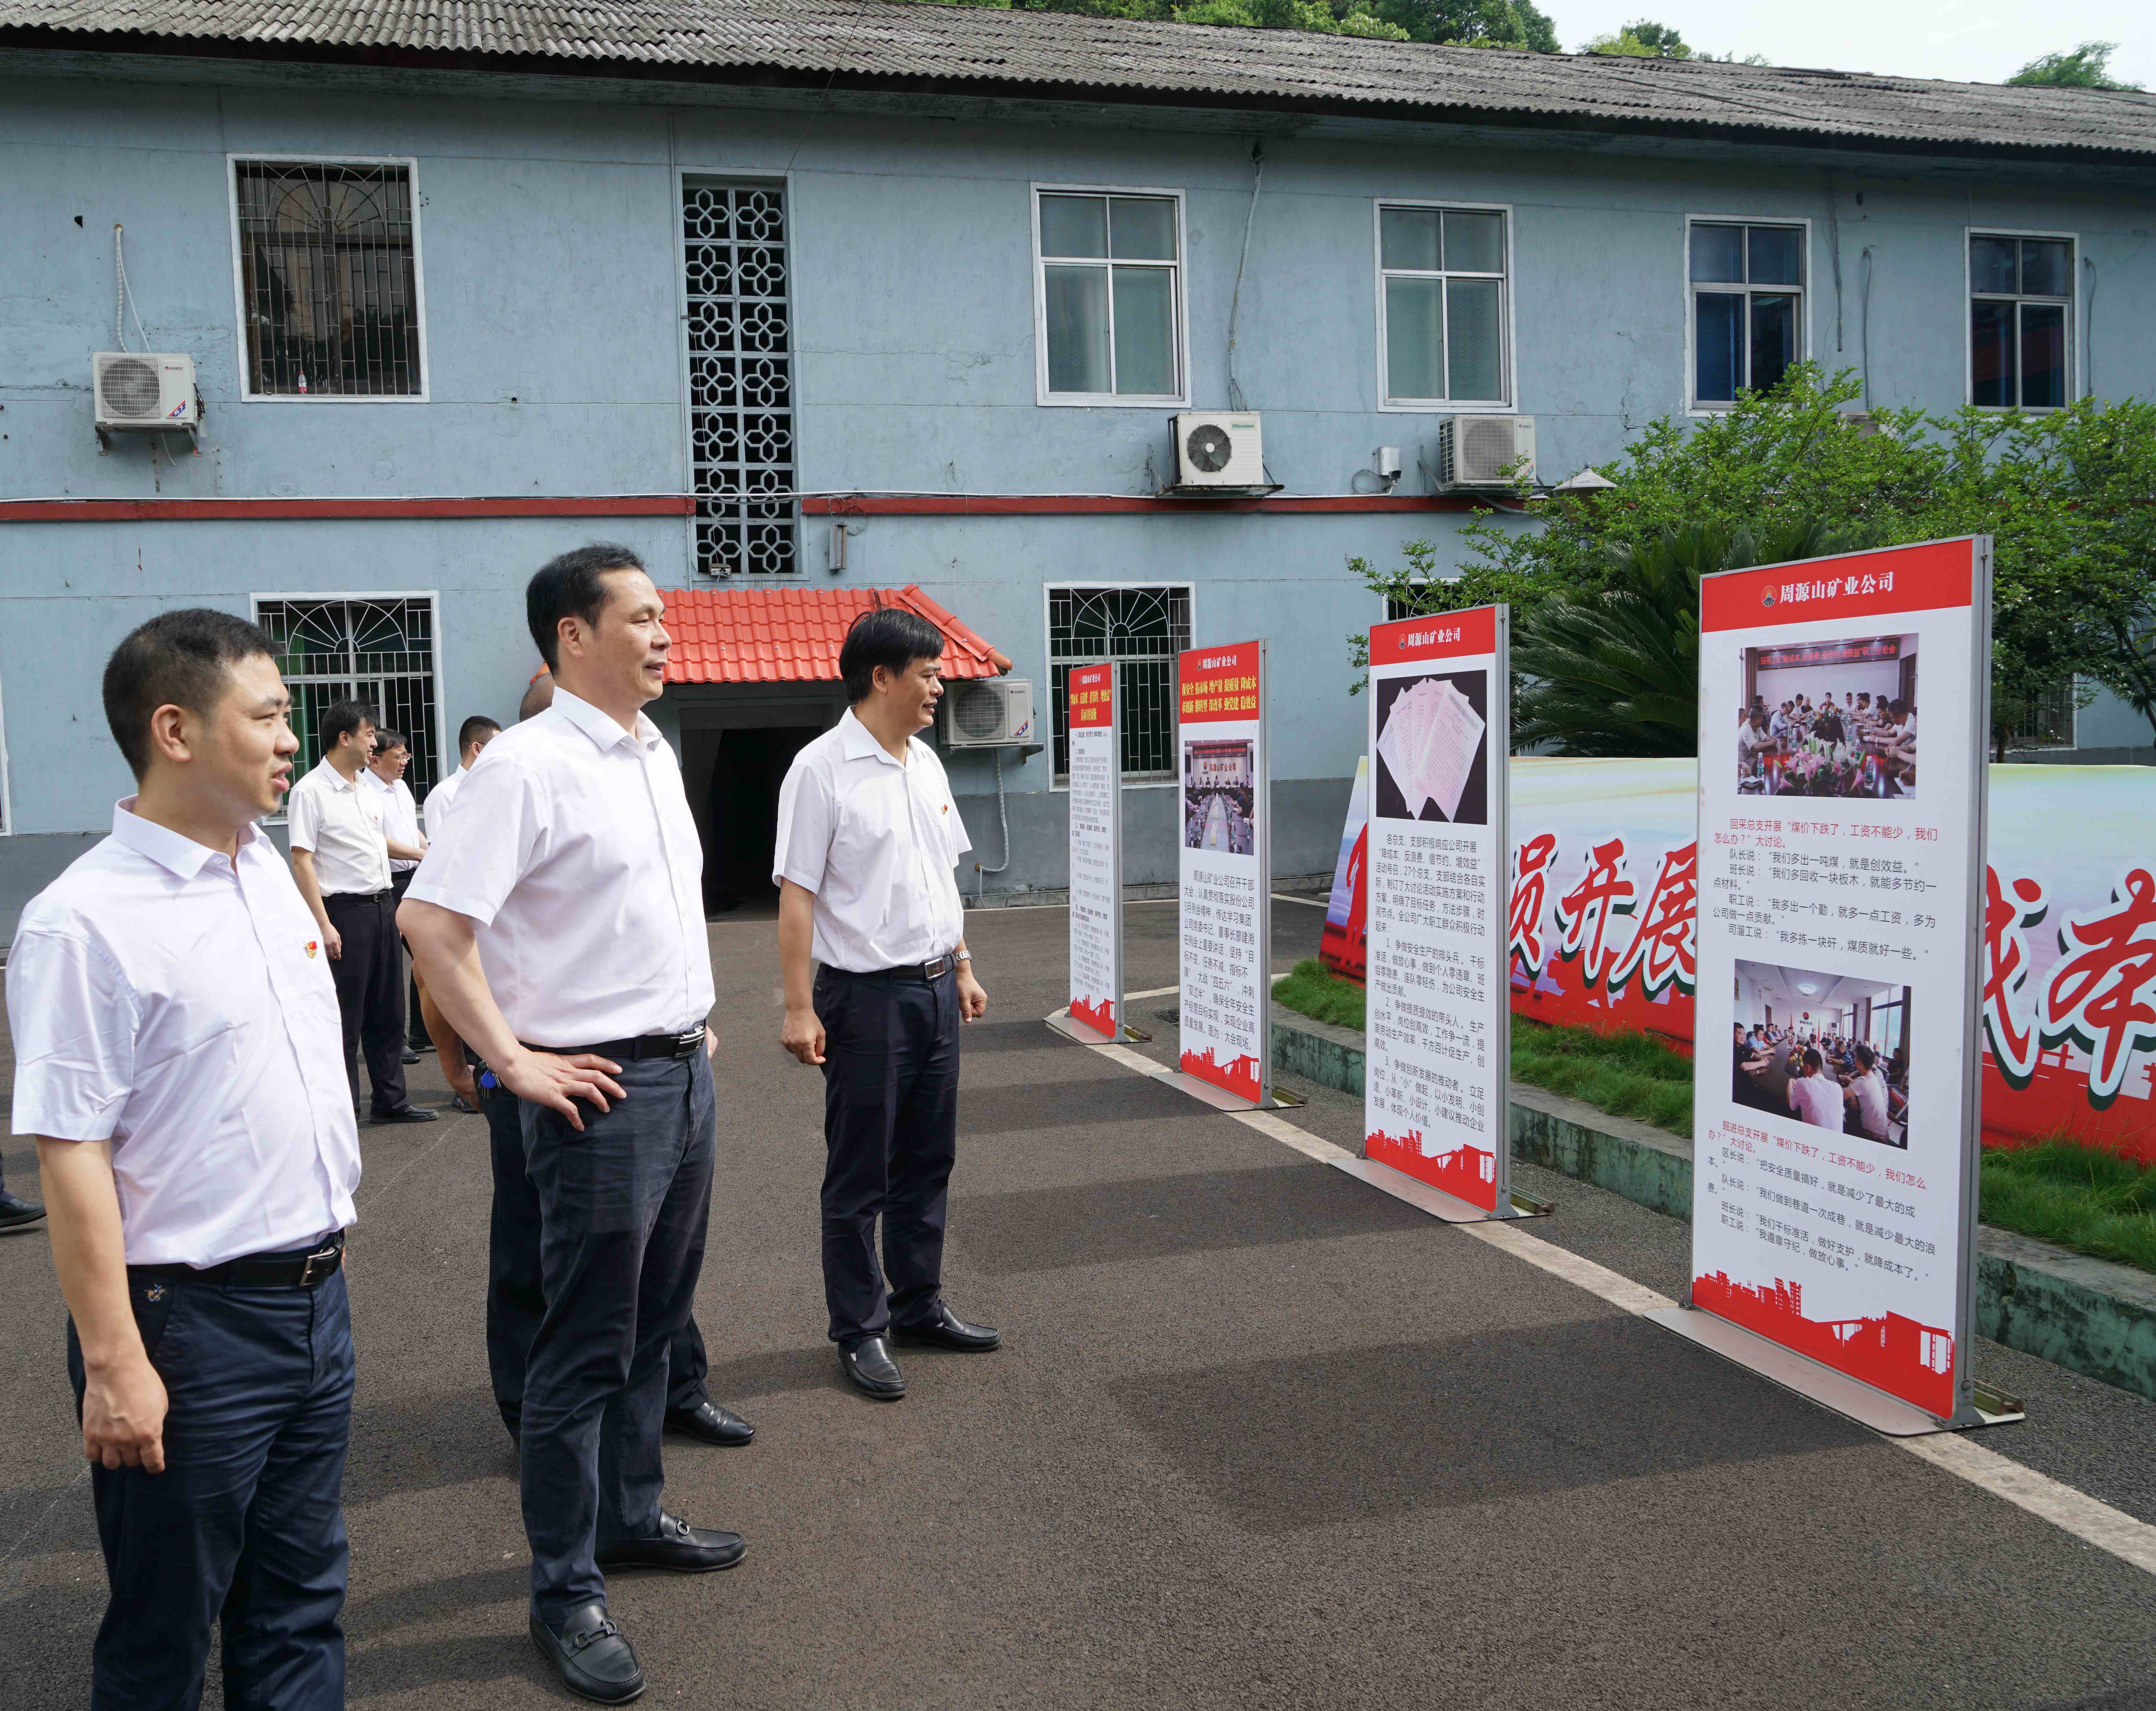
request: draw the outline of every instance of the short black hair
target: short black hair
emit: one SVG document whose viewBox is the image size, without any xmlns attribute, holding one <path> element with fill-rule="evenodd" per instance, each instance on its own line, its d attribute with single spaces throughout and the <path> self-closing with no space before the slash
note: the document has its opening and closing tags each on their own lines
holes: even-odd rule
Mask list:
<svg viewBox="0 0 2156 1711">
<path fill-rule="evenodd" d="M 860 614 L 850 626 L 839 653 L 839 667 L 850 702 L 857 704 L 872 694 L 875 669 L 880 666 L 901 674 L 920 658 L 941 658 L 947 643 L 943 633 L 927 618 L 903 607 L 876 607 Z"/>
<path fill-rule="evenodd" d="M 375 735 L 374 752 L 378 755 L 388 753 L 399 748 L 409 750 L 412 746 L 408 738 L 401 732 L 390 729 L 378 727 Z"/>
<path fill-rule="evenodd" d="M 373 709 L 367 704 L 353 699 L 343 699 L 332 704 L 322 715 L 318 729 L 321 748 L 325 754 L 335 747 L 344 735 L 357 732 L 362 725 L 374 724 L 376 717 Z"/>
<path fill-rule="evenodd" d="M 275 647 L 259 626 L 228 612 L 204 608 L 189 608 L 164 612 L 139 626 L 121 642 L 108 661 L 101 684 L 104 707 L 113 738 L 138 781 L 146 775 L 150 755 L 148 720 L 158 707 L 172 704 L 207 718 L 223 695 L 230 667 L 257 655 L 276 658 Z"/>
<path fill-rule="evenodd" d="M 551 672 L 543 672 L 531 680 L 520 702 L 518 717 L 520 723 L 531 719 L 551 706 L 556 686 Z"/>
<path fill-rule="evenodd" d="M 1819 1050 L 1815 1047 L 1807 1047 L 1803 1054 L 1802 1062 L 1806 1069 L 1817 1070 L 1823 1068 L 1823 1058 Z"/>
<path fill-rule="evenodd" d="M 489 716 L 475 715 L 466 718 L 459 727 L 458 739 L 459 754 L 475 742 L 482 740 L 489 733 L 498 733 L 501 728 L 498 722 Z"/>
<path fill-rule="evenodd" d="M 615 570 L 644 570 L 642 561 L 628 546 L 596 542 L 560 555 L 539 569 L 526 587 L 527 623 L 533 638 L 550 671 L 558 667 L 558 625 L 562 617 L 573 617 L 595 628 L 607 598 L 603 575 Z"/>
<path fill-rule="evenodd" d="M 1876 1053 L 1867 1043 L 1859 1043 L 1855 1048 L 1854 1054 L 1858 1063 L 1867 1072 L 1876 1064 Z"/>
</svg>

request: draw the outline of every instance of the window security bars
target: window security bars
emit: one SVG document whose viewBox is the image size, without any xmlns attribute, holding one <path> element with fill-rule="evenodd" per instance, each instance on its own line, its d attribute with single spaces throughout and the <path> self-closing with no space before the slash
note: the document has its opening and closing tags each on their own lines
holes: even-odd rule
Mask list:
<svg viewBox="0 0 2156 1711">
<path fill-rule="evenodd" d="M 1175 197 L 1042 192 L 1036 202 L 1041 273 L 1039 285 L 1049 394 L 1058 397 L 1175 399 L 1182 396 L 1182 353 L 1179 347 L 1179 207 Z"/>
<path fill-rule="evenodd" d="M 1491 211 L 1387 206 L 1379 209 L 1380 307 L 1387 405 L 1409 407 L 1444 402 L 1502 404 L 1508 397 L 1505 336 L 1506 215 Z"/>
<path fill-rule="evenodd" d="M 293 699 L 291 722 L 301 747 L 293 766 L 295 781 L 321 761 L 320 722 L 325 711 L 340 699 L 357 699 L 372 708 L 379 726 L 403 732 L 411 745 L 412 757 L 404 778 L 419 801 L 438 780 L 438 734 L 440 725 L 435 688 L 432 601 L 424 597 L 362 600 L 269 599 L 256 602 L 256 618 L 277 648 L 277 664 Z"/>
<path fill-rule="evenodd" d="M 1187 585 L 1152 587 L 1052 588 L 1049 590 L 1050 694 L 1055 781 L 1067 783 L 1069 767 L 1067 681 L 1071 665 L 1104 659 L 1117 662 L 1117 689 L 1123 698 L 1122 756 L 1125 782 L 1171 781 L 1176 777 L 1176 655 L 1191 646 L 1191 592 Z"/>
<path fill-rule="evenodd" d="M 414 221 L 409 168 L 401 165 L 239 161 L 234 166 L 238 236 L 249 396 L 418 396 L 423 393 Z"/>
<path fill-rule="evenodd" d="M 2071 295 L 2074 274 L 2074 242 L 2066 238 L 1972 234 L 1969 251 L 1971 403 L 1984 407 L 2056 408 L 2069 400 Z"/>
<path fill-rule="evenodd" d="M 1693 404 L 1708 409 L 1734 403 L 1741 391 L 1768 391 L 1802 356 L 1804 231 L 1799 227 L 1698 222 L 1689 228 L 1689 277 L 1691 283 L 1694 342 Z"/>
<path fill-rule="evenodd" d="M 696 560 L 701 572 L 713 576 L 784 575 L 797 571 L 794 428 L 784 197 L 782 187 L 689 182 L 684 185 L 684 219 Z"/>
</svg>

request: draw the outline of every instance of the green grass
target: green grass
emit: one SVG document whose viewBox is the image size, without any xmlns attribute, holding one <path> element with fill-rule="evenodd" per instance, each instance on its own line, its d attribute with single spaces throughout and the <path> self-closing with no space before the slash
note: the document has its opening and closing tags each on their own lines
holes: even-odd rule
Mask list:
<svg viewBox="0 0 2156 1711">
<path fill-rule="evenodd" d="M 1365 994 L 1363 987 L 1333 975 L 1318 958 L 1306 958 L 1298 962 L 1286 978 L 1273 984 L 1272 1001 L 1318 1021 L 1359 1031 L 1365 1028 Z"/>
<path fill-rule="evenodd" d="M 2020 1150 L 1985 1150 L 1982 1165 L 1980 1214 L 1983 1222 L 2096 1257 L 2156 1272 L 2156 1169 L 2064 1139 L 2051 1139 Z"/>
<path fill-rule="evenodd" d="M 1604 1033 L 1573 1027 L 1548 1027 L 1516 1018 L 1512 1029 L 1512 1078 L 1589 1104 L 1604 1112 L 1639 1120 L 1686 1138 L 1692 1134 L 1692 1068 L 1691 1061 L 1648 1034 L 1633 1031 Z"/>
</svg>

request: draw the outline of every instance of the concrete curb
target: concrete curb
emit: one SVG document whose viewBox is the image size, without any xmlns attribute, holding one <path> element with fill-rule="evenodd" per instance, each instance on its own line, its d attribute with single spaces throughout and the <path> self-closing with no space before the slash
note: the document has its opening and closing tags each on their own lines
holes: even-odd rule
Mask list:
<svg viewBox="0 0 2156 1711">
<path fill-rule="evenodd" d="M 1979 1230 L 1977 1330 L 1984 1336 L 2108 1384 L 2156 1401 L 2156 1278 L 2135 1268 L 2087 1257 L 1986 1225 Z M 1689 1140 L 1532 1086 L 1513 1083 L 1510 1093 L 1510 1127 L 1513 1156 L 1610 1191 L 1657 1212 L 1688 1221 L 1691 1212 L 1693 1148 Z M 1273 1056 L 1276 1068 L 1355 1096 L 1363 1092 L 1364 1041 L 1362 1032 L 1313 1021 L 1274 1007 Z"/>
</svg>

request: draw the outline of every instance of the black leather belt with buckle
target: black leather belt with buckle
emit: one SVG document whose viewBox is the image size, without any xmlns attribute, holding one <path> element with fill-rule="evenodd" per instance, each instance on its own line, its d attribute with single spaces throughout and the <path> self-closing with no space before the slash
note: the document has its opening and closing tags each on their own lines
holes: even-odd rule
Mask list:
<svg viewBox="0 0 2156 1711">
<path fill-rule="evenodd" d="M 591 1054 L 619 1061 L 635 1061 L 645 1059 L 678 1059 L 690 1058 L 704 1048 L 705 1027 L 701 1024 L 677 1034 L 649 1035 L 588 1045 L 562 1047 L 534 1046 L 524 1042 L 526 1050 L 540 1051 L 557 1056 Z"/>
<path fill-rule="evenodd" d="M 341 1230 L 311 1250 L 244 1256 L 211 1267 L 198 1268 L 180 1264 L 155 1264 L 127 1267 L 130 1277 L 235 1287 L 312 1288 L 340 1271 L 346 1237 Z"/>
</svg>

